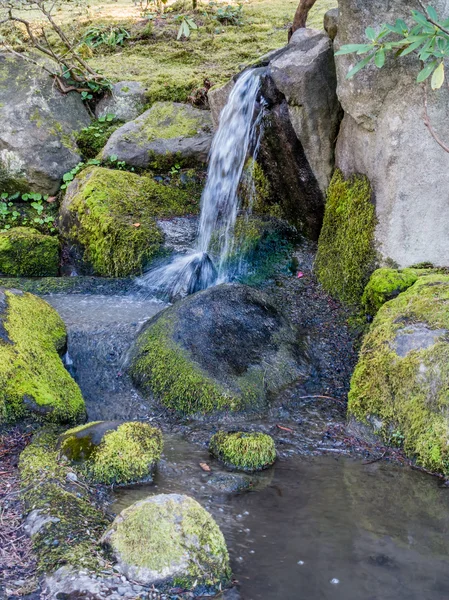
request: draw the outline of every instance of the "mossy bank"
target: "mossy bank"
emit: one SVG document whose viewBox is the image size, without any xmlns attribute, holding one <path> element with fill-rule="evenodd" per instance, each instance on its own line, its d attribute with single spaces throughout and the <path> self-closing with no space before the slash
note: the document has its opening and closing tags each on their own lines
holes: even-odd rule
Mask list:
<svg viewBox="0 0 449 600">
<path fill-rule="evenodd" d="M 59 269 L 59 243 L 58 238 L 42 234 L 33 228 L 20 227 L 16 227 L 0 233 L 0 273 L 9 276 L 23 276 L 27 277 L 42 276 L 57 276 Z"/>
<path fill-rule="evenodd" d="M 449 422 L 448 418 L 449 396 L 449 279 L 447 275 L 433 274 L 422 276 L 410 287 L 396 298 L 385 303 L 380 309 L 363 343 L 358 364 L 352 377 L 348 408 L 349 414 L 368 424 L 388 442 L 401 445 L 407 454 L 416 459 L 419 464 L 431 470 L 449 474 Z"/>
</svg>

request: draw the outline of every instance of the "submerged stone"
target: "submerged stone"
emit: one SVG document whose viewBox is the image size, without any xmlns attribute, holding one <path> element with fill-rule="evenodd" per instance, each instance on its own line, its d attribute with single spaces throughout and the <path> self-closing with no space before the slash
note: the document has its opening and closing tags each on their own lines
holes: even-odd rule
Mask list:
<svg viewBox="0 0 449 600">
<path fill-rule="evenodd" d="M 110 547 L 115 557 L 119 571 L 131 580 L 144 585 L 154 585 L 161 589 L 176 587 L 187 589 L 195 587 L 195 592 L 203 591 L 209 593 L 220 588 L 228 583 L 230 578 L 229 558 L 224 538 L 218 526 L 209 513 L 196 501 L 190 497 L 177 494 L 160 494 L 138 502 L 123 510 L 103 536 L 102 542 Z"/>
<path fill-rule="evenodd" d="M 54 309 L 43 300 L 30 294 L 17 291 L 0 289 L 0 422 L 12 422 L 24 418 L 30 418 L 34 420 L 67 423 L 76 423 L 85 418 L 84 401 L 78 386 L 65 368 L 60 356 L 66 345 L 66 330 L 62 320 Z"/>
<path fill-rule="evenodd" d="M 129 370 L 134 381 L 143 392 L 154 396 L 168 408 L 182 414 L 205 414 L 215 411 L 264 410 L 272 398 L 285 387 L 308 375 L 310 368 L 304 340 L 263 293 L 247 286 L 223 284 L 185 298 L 157 315 L 146 324 L 133 349 Z"/>
<path fill-rule="evenodd" d="M 72 429 L 61 435 L 58 442 L 60 454 L 79 466 L 88 478 L 98 483 L 119 485 L 140 481 L 150 481 L 157 462 L 161 456 L 163 444 L 161 430 L 145 423 L 135 422 L 128 422 L 124 423 L 111 421 L 87 423 Z"/>
<path fill-rule="evenodd" d="M 157 218 L 189 214 L 198 210 L 197 199 L 192 191 L 175 186 L 157 183 L 150 177 L 140 176 L 132 173 L 98 167 L 89 167 L 80 173 L 67 189 L 60 211 L 60 228 L 66 243 L 74 245 L 79 249 L 83 257 L 84 269 L 102 276 L 113 277 L 121 277 L 141 273 L 143 269 L 161 250 L 164 237 L 157 224 Z"/>
<path fill-rule="evenodd" d="M 113 156 L 131 166 L 146 169 L 165 170 L 176 164 L 185 167 L 204 165 L 207 161 L 212 141 L 212 121 L 208 111 L 200 110 L 185 104 L 166 102 L 157 102 L 148 110 L 133 121 L 128 122 L 120 128 L 110 137 L 103 151 L 102 156 L 106 160 Z"/>
<path fill-rule="evenodd" d="M 0 233 L 0 274 L 11 276 L 28 277 L 57 276 L 59 268 L 59 241 L 57 237 L 42 234 L 33 228 L 21 227 L 16 227 Z"/>
<path fill-rule="evenodd" d="M 363 343 L 358 364 L 352 377 L 348 408 L 349 414 L 368 424 L 389 443 L 402 443 L 406 453 L 428 469 L 449 474 L 449 420 L 448 416 L 449 398 L 449 276 L 434 274 L 420 277 L 411 287 L 381 307 Z"/>
<path fill-rule="evenodd" d="M 213 436 L 210 441 L 209 448 L 210 453 L 223 462 L 226 466 L 240 470 L 251 472 L 265 469 L 273 465 L 276 459 L 276 451 L 274 441 L 269 435 L 258 432 L 229 432 L 220 431 Z"/>
</svg>

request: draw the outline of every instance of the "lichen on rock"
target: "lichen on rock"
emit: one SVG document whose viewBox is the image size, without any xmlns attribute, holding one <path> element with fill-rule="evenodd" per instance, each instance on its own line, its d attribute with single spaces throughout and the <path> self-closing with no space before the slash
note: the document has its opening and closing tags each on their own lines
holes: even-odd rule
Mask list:
<svg viewBox="0 0 449 600">
<path fill-rule="evenodd" d="M 266 434 L 258 432 L 232 432 L 218 431 L 211 439 L 209 445 L 209 450 L 211 454 L 220 460 L 228 467 L 250 472 L 261 470 L 272 466 L 276 459 L 276 451 L 273 438 Z"/>
<path fill-rule="evenodd" d="M 374 233 L 376 222 L 375 210 L 371 200 L 372 191 L 367 177 L 354 176 L 346 180 L 338 169 L 334 175 L 328 190 L 323 225 L 319 239 L 315 268 L 319 280 L 326 290 L 341 301 L 350 304 L 359 304 L 366 283 L 375 267 L 376 257 L 374 242 Z"/>
<path fill-rule="evenodd" d="M 449 423 L 448 418 L 449 394 L 449 276 L 437 274 L 420 276 L 415 283 L 395 299 L 388 302 L 380 308 L 363 343 L 358 364 L 352 377 L 348 408 L 349 414 L 368 424 L 388 442 L 401 439 L 406 453 L 415 458 L 419 464 L 434 471 L 449 473 Z"/>
<path fill-rule="evenodd" d="M 163 240 L 163 235 L 156 223 L 156 218 L 189 214 L 198 210 L 197 198 L 189 191 L 175 185 L 165 185 L 154 181 L 151 177 L 141 176 L 132 173 L 98 167 L 89 167 L 80 173 L 68 188 L 61 208 L 60 224 L 63 236 L 67 242 L 78 245 L 82 249 L 85 261 L 90 265 L 95 274 L 110 277 L 121 277 L 141 273 L 144 267 L 159 253 Z"/>
<path fill-rule="evenodd" d="M 12 422 L 24 418 L 30 418 L 34 420 L 67 423 L 75 423 L 85 419 L 85 410 L 84 401 L 77 385 L 65 368 L 59 355 L 66 346 L 66 330 L 62 320 L 54 309 L 43 300 L 28 293 L 1 289 L 0 294 L 0 422 Z"/>
<path fill-rule="evenodd" d="M 161 455 L 163 445 L 162 434 L 160 430 L 145 423 L 135 422 L 92 422 L 69 430 L 60 436 L 58 445 L 60 454 L 72 462 L 92 481 L 96 483 L 120 485 L 140 481 L 150 481 L 155 467 Z"/>
<path fill-rule="evenodd" d="M 229 558 L 224 538 L 218 526 L 208 512 L 195 499 L 177 494 L 159 494 L 138 502 L 122 511 L 102 538 L 102 542 L 110 547 L 117 561 L 117 568 L 128 578 L 144 585 L 155 585 L 160 589 L 175 587 L 190 589 L 196 583 L 195 592 L 209 592 L 218 590 L 229 582 L 230 576 Z"/>
<path fill-rule="evenodd" d="M 40 234 L 36 229 L 24 227 L 16 227 L 0 233 L 0 273 L 9 276 L 31 277 L 40 276 L 57 276 L 59 268 L 59 241 L 57 237 Z"/>
</svg>

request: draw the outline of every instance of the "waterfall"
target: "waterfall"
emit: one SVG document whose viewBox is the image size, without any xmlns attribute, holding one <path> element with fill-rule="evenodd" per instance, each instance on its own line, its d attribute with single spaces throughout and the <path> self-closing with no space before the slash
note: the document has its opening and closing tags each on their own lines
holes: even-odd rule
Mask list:
<svg viewBox="0 0 449 600">
<path fill-rule="evenodd" d="M 259 150 L 264 112 L 264 102 L 258 102 L 261 82 L 257 72 L 249 70 L 238 79 L 220 116 L 220 123 L 212 144 L 206 183 L 202 196 L 199 226 L 195 247 L 190 253 L 175 258 L 169 263 L 150 271 L 138 279 L 137 283 L 153 293 L 158 293 L 171 299 L 193 293 L 219 283 L 228 281 L 231 275 L 227 270 L 226 263 L 231 253 L 238 253 L 234 234 L 236 220 L 241 208 L 238 192 L 246 162 L 250 158 L 255 159 Z M 250 190 L 247 214 L 251 211 L 252 167 L 249 167 L 251 182 L 247 186 Z"/>
</svg>

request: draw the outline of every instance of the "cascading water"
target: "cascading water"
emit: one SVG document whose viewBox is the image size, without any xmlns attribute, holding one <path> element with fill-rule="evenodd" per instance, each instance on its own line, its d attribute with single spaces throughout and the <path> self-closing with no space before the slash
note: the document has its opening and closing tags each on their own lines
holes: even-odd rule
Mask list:
<svg viewBox="0 0 449 600">
<path fill-rule="evenodd" d="M 242 75 L 237 81 L 221 114 L 219 127 L 212 143 L 206 185 L 202 195 L 200 219 L 195 249 L 190 253 L 177 257 L 167 264 L 150 271 L 136 281 L 152 293 L 158 293 L 170 299 L 193 293 L 220 282 L 229 281 L 230 275 L 227 269 L 227 262 L 230 255 L 239 253 L 234 235 L 236 221 L 240 208 L 240 201 L 238 191 L 247 159 L 251 156 L 253 165 L 259 149 L 264 111 L 264 101 L 259 101 L 260 85 L 260 77 L 256 71 L 250 70 Z M 248 189 L 252 189 L 252 165 L 250 167 Z M 247 215 L 251 208 L 251 200 L 247 208 Z"/>
</svg>

